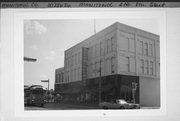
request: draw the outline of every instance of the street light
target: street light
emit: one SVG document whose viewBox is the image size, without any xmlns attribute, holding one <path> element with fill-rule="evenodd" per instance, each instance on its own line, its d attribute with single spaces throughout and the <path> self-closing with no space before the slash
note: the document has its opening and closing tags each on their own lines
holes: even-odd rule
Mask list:
<svg viewBox="0 0 180 121">
<path fill-rule="evenodd" d="M 24 61 L 34 62 L 38 60 L 36 58 L 24 57 Z"/>
<path fill-rule="evenodd" d="M 41 80 L 41 82 L 48 82 L 48 103 L 49 101 L 49 79 L 47 80 Z"/>
</svg>

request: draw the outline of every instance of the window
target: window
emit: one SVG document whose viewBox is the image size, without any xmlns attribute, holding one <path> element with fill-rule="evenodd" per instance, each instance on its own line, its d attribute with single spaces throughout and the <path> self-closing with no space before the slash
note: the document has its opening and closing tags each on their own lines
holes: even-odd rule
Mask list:
<svg viewBox="0 0 180 121">
<path fill-rule="evenodd" d="M 56 78 L 57 76 L 56 81 L 58 84 L 59 80 L 59 74 L 56 74 Z"/>
<path fill-rule="evenodd" d="M 140 54 L 143 54 L 143 41 L 140 41 Z"/>
<path fill-rule="evenodd" d="M 74 54 L 72 57 L 72 67 L 74 64 Z"/>
<path fill-rule="evenodd" d="M 153 75 L 153 61 L 150 61 L 150 75 Z"/>
<path fill-rule="evenodd" d="M 98 66 L 98 62 L 96 62 L 95 65 L 95 76 L 99 75 L 98 74 L 99 69 Z"/>
<path fill-rule="evenodd" d="M 64 72 L 64 81 L 66 82 L 67 81 L 66 76 L 66 72 Z"/>
<path fill-rule="evenodd" d="M 76 81 L 76 69 L 74 69 L 74 81 Z"/>
<path fill-rule="evenodd" d="M 67 73 L 67 80 L 69 83 L 69 70 Z M 63 81 L 63 78 L 62 79 Z"/>
<path fill-rule="evenodd" d="M 109 58 L 107 58 L 105 64 L 106 64 L 105 66 L 106 70 L 105 68 L 106 75 L 110 75 L 111 73 L 111 59 Z"/>
<path fill-rule="evenodd" d="M 76 53 L 74 56 L 74 60 L 72 61 L 74 61 L 74 65 L 76 65 Z"/>
<path fill-rule="evenodd" d="M 107 53 L 111 52 L 111 40 L 109 38 L 107 41 Z"/>
<path fill-rule="evenodd" d="M 95 46 L 93 46 L 92 49 L 92 58 L 96 57 L 95 56 Z"/>
<path fill-rule="evenodd" d="M 100 60 L 100 66 L 101 76 L 102 74 L 103 62 L 104 61 Z"/>
<path fill-rule="evenodd" d="M 72 80 L 71 81 L 75 80 L 74 79 L 74 70 L 72 70 Z"/>
<path fill-rule="evenodd" d="M 148 43 L 144 43 L 144 54 L 148 56 Z"/>
<path fill-rule="evenodd" d="M 93 56 L 93 47 L 90 47 L 90 54 L 89 58 L 92 58 Z"/>
<path fill-rule="evenodd" d="M 115 46 L 113 45 L 115 45 L 114 41 L 114 37 L 111 37 L 111 50 L 114 51 L 115 51 Z"/>
<path fill-rule="evenodd" d="M 98 55 L 98 44 L 96 44 L 95 47 L 95 57 L 99 56 Z"/>
<path fill-rule="evenodd" d="M 61 82 L 61 73 L 59 73 L 58 76 L 58 82 Z"/>
<path fill-rule="evenodd" d="M 71 71 L 70 75 L 71 73 L 70 80 L 71 82 L 73 79 L 73 70 L 71 70 Z"/>
<path fill-rule="evenodd" d="M 80 64 L 80 51 L 78 54 L 78 62 L 76 63 Z"/>
<path fill-rule="evenodd" d="M 69 64 L 69 58 L 66 59 L 67 63 L 66 61 L 67 65 L 66 65 L 68 68 Z"/>
<path fill-rule="evenodd" d="M 144 74 L 144 60 L 142 58 L 140 61 L 141 65 L 140 66 L 141 70 L 141 74 Z"/>
<path fill-rule="evenodd" d="M 61 74 L 62 73 L 58 74 L 58 82 L 61 82 Z"/>
<path fill-rule="evenodd" d="M 58 75 L 56 73 L 55 77 L 55 81 L 57 84 L 58 80 L 57 82 L 58 78 Z"/>
<path fill-rule="evenodd" d="M 126 69 L 126 71 L 129 72 L 130 70 L 130 58 L 128 57 L 126 57 L 126 63 L 125 61 L 126 65 L 125 63 Z"/>
<path fill-rule="evenodd" d="M 78 80 L 82 79 L 80 77 L 81 75 L 80 70 L 80 66 L 78 69 Z"/>
<path fill-rule="evenodd" d="M 92 74 L 92 64 L 90 64 L 89 67 L 89 72 L 88 73 L 91 78 Z"/>
<path fill-rule="evenodd" d="M 104 49 L 103 45 L 104 47 L 102 40 L 100 43 L 100 54 L 101 56 L 104 55 Z"/>
<path fill-rule="evenodd" d="M 97 46 L 97 56 L 100 56 L 100 43 L 98 43 Z"/>
<path fill-rule="evenodd" d="M 95 64 L 93 62 L 92 67 L 92 77 L 94 77 L 95 71 L 94 73 L 95 69 Z"/>
<path fill-rule="evenodd" d="M 149 74 L 149 63 L 147 59 L 145 62 L 145 74 Z"/>
<path fill-rule="evenodd" d="M 135 52 L 135 40 L 133 39 L 129 39 L 129 51 L 131 52 Z"/>
<path fill-rule="evenodd" d="M 78 60 L 77 55 L 76 53 L 75 55 L 75 65 L 76 65 Z"/>
<path fill-rule="evenodd" d="M 155 55 L 153 53 L 153 44 L 150 44 L 150 50 L 151 56 Z"/>
</svg>

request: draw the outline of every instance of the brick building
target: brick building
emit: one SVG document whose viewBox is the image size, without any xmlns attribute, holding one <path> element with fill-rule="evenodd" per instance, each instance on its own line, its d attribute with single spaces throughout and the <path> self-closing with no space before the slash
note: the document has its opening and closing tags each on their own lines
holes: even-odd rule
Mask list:
<svg viewBox="0 0 180 121">
<path fill-rule="evenodd" d="M 148 32 L 129 26 L 117 22 L 112 25 L 97 33 L 76 45 L 72 47 L 65 51 L 65 58 L 64 60 L 65 64 L 63 70 L 63 78 L 58 78 L 61 80 L 57 81 L 57 72 L 56 75 L 55 90 L 64 95 L 64 100 L 79 101 L 88 101 L 96 104 L 99 100 L 103 101 L 120 98 L 126 99 L 128 101 L 133 101 L 142 105 L 140 106 L 160 106 L 160 45 L 159 36 L 152 33 Z"/>
</svg>

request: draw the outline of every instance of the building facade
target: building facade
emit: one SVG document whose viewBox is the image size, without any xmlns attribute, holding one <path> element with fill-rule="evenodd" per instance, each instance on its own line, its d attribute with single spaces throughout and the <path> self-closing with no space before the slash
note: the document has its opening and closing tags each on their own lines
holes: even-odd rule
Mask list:
<svg viewBox="0 0 180 121">
<path fill-rule="evenodd" d="M 61 90 L 59 88 L 62 82 L 63 84 L 64 80 L 64 67 L 60 68 L 59 68 L 55 70 L 55 90 Z"/>
<path fill-rule="evenodd" d="M 160 45 L 159 36 L 133 27 L 131 27 L 117 22 L 112 25 L 97 33 L 87 39 L 65 51 L 65 57 L 64 61 L 65 65 L 63 70 L 64 75 L 63 80 L 59 82 L 59 91 L 65 96 L 66 100 L 71 99 L 75 101 L 86 101 L 93 102 L 104 101 L 113 99 L 122 98 L 128 101 L 133 101 L 139 103 L 143 106 L 160 106 Z"/>
</svg>

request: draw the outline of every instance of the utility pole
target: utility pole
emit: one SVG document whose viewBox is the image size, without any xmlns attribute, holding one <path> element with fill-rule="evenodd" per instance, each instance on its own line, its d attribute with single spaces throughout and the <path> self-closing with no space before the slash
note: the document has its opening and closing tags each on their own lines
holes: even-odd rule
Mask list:
<svg viewBox="0 0 180 121">
<path fill-rule="evenodd" d="M 96 20 L 94 18 L 94 34 L 96 34 Z"/>
</svg>

